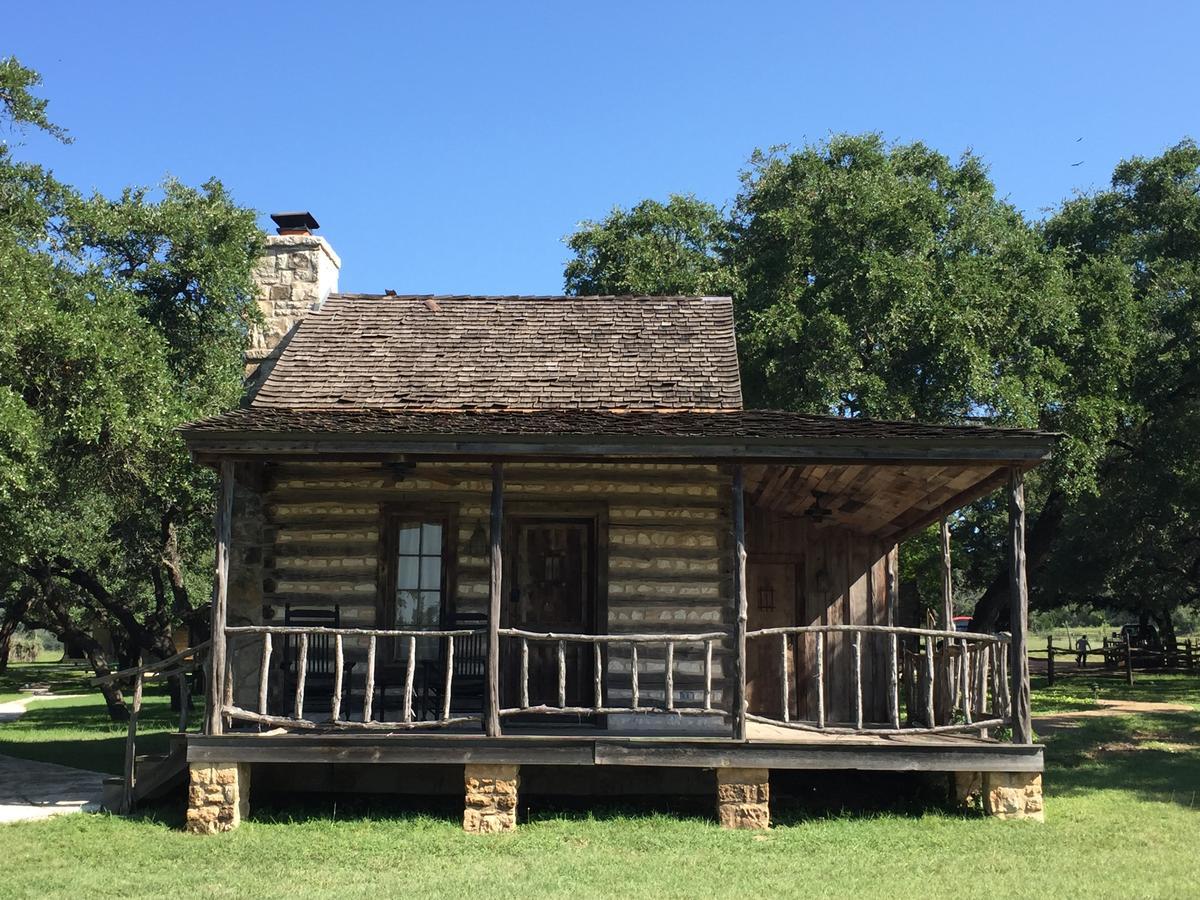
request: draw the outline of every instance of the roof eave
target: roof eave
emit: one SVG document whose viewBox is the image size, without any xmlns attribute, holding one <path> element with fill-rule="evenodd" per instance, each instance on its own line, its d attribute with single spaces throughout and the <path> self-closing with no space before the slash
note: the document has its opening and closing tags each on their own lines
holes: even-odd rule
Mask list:
<svg viewBox="0 0 1200 900">
<path fill-rule="evenodd" d="M 616 435 L 540 435 L 455 433 L 413 434 L 301 432 L 243 432 L 182 429 L 183 437 L 196 458 L 226 456 L 452 456 L 466 458 L 648 459 L 693 460 L 715 462 L 781 462 L 789 460 L 868 461 L 990 462 L 1031 467 L 1050 459 L 1057 439 L 1053 434 L 990 435 L 979 440 L 923 438 L 782 438 Z"/>
</svg>

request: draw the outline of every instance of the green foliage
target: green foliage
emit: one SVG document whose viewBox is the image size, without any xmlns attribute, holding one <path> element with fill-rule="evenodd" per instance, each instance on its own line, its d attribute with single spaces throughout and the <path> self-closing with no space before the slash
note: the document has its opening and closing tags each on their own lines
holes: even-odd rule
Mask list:
<svg viewBox="0 0 1200 900">
<path fill-rule="evenodd" d="M 255 310 L 250 272 L 262 241 L 252 211 L 238 207 L 215 179 L 195 189 L 169 180 L 156 191 L 129 188 L 119 198 L 85 197 L 33 164 L 16 160 L 7 148 L 0 148 L 0 574 L 6 574 L 9 592 L 35 581 L 44 595 L 31 616 L 60 632 L 69 623 L 105 623 L 128 650 L 166 645 L 171 623 L 189 610 L 211 550 L 209 535 L 212 477 L 191 464 L 176 429 L 180 423 L 235 406 L 241 391 L 241 351 Z M 3 100 L 12 122 L 46 128 L 45 103 L 26 94 L 38 78 L 10 61 L 0 71 L 11 91 Z"/>
<path fill-rule="evenodd" d="M 32 89 L 41 85 L 41 77 L 36 71 L 22 66 L 14 56 L 0 59 L 0 110 L 13 126 L 29 125 L 39 129 L 66 143 L 71 142 L 66 131 L 49 121 L 46 115 L 48 101 L 33 94 Z"/>
<path fill-rule="evenodd" d="M 1112 190 L 1071 200 L 1046 223 L 1029 222 L 999 197 L 982 161 L 970 152 L 955 161 L 921 144 L 889 144 L 876 134 L 841 135 L 794 151 L 783 148 L 753 154 L 727 220 L 714 207 L 674 195 L 666 205 L 648 201 L 574 234 L 566 289 L 580 293 L 677 291 L 707 292 L 715 279 L 735 297 L 747 405 L 843 415 L 1034 426 L 1062 434 L 1054 463 L 1027 478 L 1029 509 L 1044 526 L 1030 550 L 1036 602 L 1046 605 L 1081 599 L 1164 614 L 1200 590 L 1200 546 L 1195 515 L 1200 508 L 1200 358 L 1197 283 L 1200 278 L 1200 151 L 1188 141 L 1153 159 L 1131 159 L 1116 168 Z M 1004 550 L 1004 506 L 989 497 L 961 512 L 953 523 L 958 600 L 972 602 L 995 582 Z M 902 564 L 905 581 L 917 580 L 924 605 L 933 605 L 939 579 L 935 537 L 911 538 Z M 1037 569 L 1044 558 L 1052 573 L 1043 581 Z"/>
<path fill-rule="evenodd" d="M 1014 209 L 998 200 L 981 161 L 968 154 L 957 164 L 919 144 L 890 147 L 877 135 L 845 136 L 792 153 L 754 154 L 738 201 L 736 257 L 747 288 L 741 312 L 752 395 L 760 404 L 843 414 L 945 421 L 980 415 L 1026 424 L 1037 423 L 1039 410 L 1058 396 L 1054 359 L 1045 352 L 1068 334 L 1070 309 L 1056 265 L 1041 253 L 1037 237 Z"/>
<path fill-rule="evenodd" d="M 1102 350 L 1122 360 L 1111 387 L 1119 401 L 1112 439 L 1105 452 L 1096 495 L 1082 498 L 1071 510 L 1048 576 L 1060 597 L 1092 600 L 1128 610 L 1147 611 L 1167 628 L 1173 608 L 1200 600 L 1200 160 L 1200 146 L 1186 140 L 1154 159 L 1133 158 L 1117 166 L 1110 189 L 1071 200 L 1045 225 L 1048 244 L 1065 255 L 1073 279 L 1087 287 L 1079 292 L 1090 308 L 1118 309 L 1128 324 L 1116 334 L 1096 328 L 1098 345 L 1123 344 L 1119 351 Z"/>
<path fill-rule="evenodd" d="M 586 222 L 565 240 L 574 254 L 565 269 L 566 292 L 581 295 L 614 294 L 702 295 L 717 296 L 733 293 L 737 280 L 725 261 L 729 247 L 729 225 L 719 209 L 690 195 L 671 195 L 666 204 L 647 199 L 629 210 L 615 209 L 601 222 Z"/>
</svg>

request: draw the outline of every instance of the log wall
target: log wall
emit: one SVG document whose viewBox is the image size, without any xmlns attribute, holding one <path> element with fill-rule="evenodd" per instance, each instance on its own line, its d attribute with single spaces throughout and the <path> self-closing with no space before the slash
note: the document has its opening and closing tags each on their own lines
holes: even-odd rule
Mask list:
<svg viewBox="0 0 1200 900">
<path fill-rule="evenodd" d="M 427 463 L 409 469 L 366 463 L 285 463 L 268 465 L 256 479 L 243 477 L 234 562 L 236 591 L 231 603 L 231 624 L 261 623 L 263 606 L 273 608 L 281 625 L 285 603 L 311 608 L 338 607 L 345 626 L 374 626 L 382 587 L 382 505 L 446 503 L 457 510 L 456 560 L 452 604 L 460 612 L 486 613 L 489 584 L 488 555 L 471 555 L 470 539 L 478 524 L 487 532 L 491 483 L 488 464 Z M 512 463 L 505 466 L 505 516 L 559 512 L 566 516 L 579 515 L 582 509 L 601 510 L 608 527 L 598 529 L 601 627 L 614 634 L 653 631 L 704 631 L 732 625 L 732 589 L 728 477 L 715 466 L 623 465 Z M 679 702 L 702 698 L 703 648 L 676 647 L 675 685 Z M 660 700 L 664 652 L 655 646 L 639 652 L 643 702 Z M 630 660 L 627 649 L 617 646 L 609 658 L 611 701 L 627 702 Z M 724 699 L 727 646 L 714 652 L 714 703 Z M 239 682 L 257 676 L 248 658 L 238 667 Z"/>
<path fill-rule="evenodd" d="M 487 531 L 491 482 L 488 464 L 427 463 L 411 468 L 362 463 L 284 463 L 239 470 L 230 582 L 230 624 L 262 624 L 264 607 L 274 609 L 281 625 L 285 603 L 311 608 L 339 607 L 344 626 L 373 627 L 383 586 L 382 511 L 385 504 L 447 504 L 457 511 L 452 609 L 485 614 L 489 587 L 489 557 L 471 554 L 470 538 L 478 525 Z M 575 517 L 583 510 L 598 510 L 599 624 L 610 633 L 710 631 L 734 626 L 729 476 L 714 466 L 512 463 L 505 466 L 505 516 L 553 512 Z M 755 563 L 783 563 L 795 566 L 795 624 L 888 624 L 886 566 L 896 547 L 841 528 L 777 514 L 752 505 L 747 508 L 747 542 L 752 583 Z M 852 720 L 850 637 L 830 634 L 826 639 L 826 709 L 831 722 Z M 868 722 L 886 719 L 886 643 L 882 636 L 863 637 L 864 715 Z M 793 649 L 792 715 L 816 718 L 815 636 L 805 636 Z M 703 699 L 703 648 L 680 646 L 675 650 L 677 702 L 684 706 Z M 664 649 L 644 646 L 638 653 L 642 703 L 661 703 Z M 608 702 L 629 702 L 629 649 L 617 645 L 608 657 Z M 258 680 L 258 653 L 248 650 L 234 654 L 238 703 L 250 703 Z M 714 650 L 714 705 L 728 707 L 731 643 Z"/>
</svg>

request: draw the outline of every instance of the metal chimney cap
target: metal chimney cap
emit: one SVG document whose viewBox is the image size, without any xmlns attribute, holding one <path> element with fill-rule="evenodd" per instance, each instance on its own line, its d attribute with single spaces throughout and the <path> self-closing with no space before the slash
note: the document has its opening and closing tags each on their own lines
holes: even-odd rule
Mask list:
<svg viewBox="0 0 1200 900">
<path fill-rule="evenodd" d="M 271 220 L 275 223 L 280 234 L 308 233 L 320 227 L 316 219 L 307 211 L 295 211 L 291 212 L 279 212 L 270 215 Z"/>
</svg>

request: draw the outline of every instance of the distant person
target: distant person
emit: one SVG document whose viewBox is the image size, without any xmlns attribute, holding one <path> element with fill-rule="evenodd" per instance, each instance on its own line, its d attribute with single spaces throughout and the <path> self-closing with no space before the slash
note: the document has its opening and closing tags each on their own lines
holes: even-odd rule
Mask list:
<svg viewBox="0 0 1200 900">
<path fill-rule="evenodd" d="M 1091 648 L 1087 636 L 1081 636 L 1076 642 L 1076 665 L 1081 668 L 1086 668 L 1087 662 L 1087 655 Z"/>
</svg>

